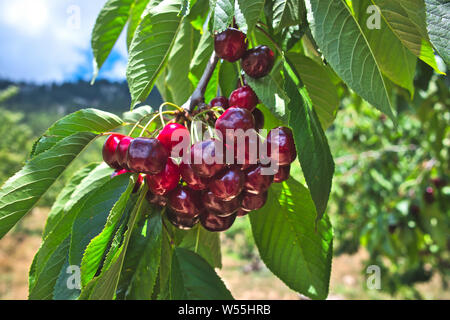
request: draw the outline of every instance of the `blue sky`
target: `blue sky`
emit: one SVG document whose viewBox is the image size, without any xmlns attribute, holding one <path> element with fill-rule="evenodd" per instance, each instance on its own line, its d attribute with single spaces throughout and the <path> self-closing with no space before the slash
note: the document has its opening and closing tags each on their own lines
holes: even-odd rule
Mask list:
<svg viewBox="0 0 450 320">
<path fill-rule="evenodd" d="M 90 36 L 96 17 L 106 0 L 0 0 L 0 78 L 18 81 L 29 81 L 39 83 L 71 81 L 81 79 L 90 80 L 92 76 L 92 54 L 90 46 Z M 127 57 L 125 35 L 122 34 L 100 73 L 99 78 L 106 78 L 112 80 L 124 80 Z"/>
</svg>

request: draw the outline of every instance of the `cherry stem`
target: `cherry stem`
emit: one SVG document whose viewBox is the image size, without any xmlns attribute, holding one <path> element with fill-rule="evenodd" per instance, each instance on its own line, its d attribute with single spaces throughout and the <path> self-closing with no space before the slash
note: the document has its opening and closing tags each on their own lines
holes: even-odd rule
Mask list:
<svg viewBox="0 0 450 320">
<path fill-rule="evenodd" d="M 186 111 L 190 112 L 199 104 L 204 102 L 204 95 L 209 82 L 216 67 L 219 60 L 219 58 L 214 51 L 209 61 L 199 82 L 196 88 L 191 96 L 182 107 Z"/>
<path fill-rule="evenodd" d="M 244 87 L 244 83 L 242 74 L 239 62 L 236 62 L 236 64 L 238 71 L 240 82 L 242 87 L 243 85 Z"/>
</svg>

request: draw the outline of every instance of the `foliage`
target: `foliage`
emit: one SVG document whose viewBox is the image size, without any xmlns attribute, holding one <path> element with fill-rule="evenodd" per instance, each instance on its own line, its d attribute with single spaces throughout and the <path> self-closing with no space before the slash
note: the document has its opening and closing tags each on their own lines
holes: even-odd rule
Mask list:
<svg viewBox="0 0 450 320">
<path fill-rule="evenodd" d="M 123 119 L 111 113 L 93 109 L 84 109 L 70 114 L 59 120 L 36 141 L 26 165 L 0 188 L 0 237 L 4 236 L 43 196 L 74 160 L 99 138 L 114 130 L 122 130 L 131 123 L 146 123 L 156 108 L 137 107 L 147 99 L 156 84 L 165 101 L 188 105 L 199 91 L 206 92 L 206 103 L 218 93 L 230 91 L 228 82 L 237 80 L 236 72 L 220 72 L 221 67 L 231 69 L 227 63 L 209 63 L 214 34 L 228 27 L 235 16 L 236 24 L 247 33 L 251 47 L 264 43 L 276 51 L 275 66 L 269 75 L 261 79 L 247 79 L 260 98 L 266 121 L 265 127 L 270 129 L 273 124 L 289 126 L 293 129 L 299 162 L 293 164 L 291 179 L 271 189 L 267 206 L 250 214 L 252 234 L 261 257 L 269 269 L 293 290 L 315 299 L 324 299 L 328 295 L 333 243 L 333 232 L 327 210 L 335 167 L 331 151 L 336 142 L 345 141 L 349 126 L 360 129 L 359 137 L 365 136 L 381 150 L 385 146 L 381 137 L 403 141 L 426 137 L 423 154 L 411 155 L 403 149 L 401 164 L 407 166 L 431 159 L 426 152 L 431 152 L 436 167 L 446 174 L 448 158 L 448 115 L 441 118 L 442 109 L 449 105 L 445 86 L 438 80 L 435 85 L 444 92 L 437 101 L 431 90 L 425 98 L 419 90 L 430 82 L 421 76 L 414 82 L 414 68 L 418 61 L 423 61 L 439 72 L 432 47 L 448 63 L 448 49 L 440 39 L 448 40 L 442 22 L 446 4 L 441 1 L 428 1 L 414 8 L 402 1 L 392 10 L 390 2 L 376 1 L 382 17 L 381 30 L 371 30 L 366 23 L 371 17 L 365 7 L 375 1 L 277 0 L 255 1 L 253 7 L 240 0 L 109 0 L 103 7 L 93 31 L 92 42 L 96 66 L 100 68 L 128 20 L 127 41 L 129 53 L 127 77 L 131 100 L 131 111 Z M 30 269 L 30 299 L 206 299 L 228 299 L 233 298 L 213 268 L 221 265 L 218 238 L 200 227 L 187 231 L 176 230 L 168 222 L 163 211 L 145 202 L 146 183 L 132 195 L 137 175 L 124 175 L 109 179 L 111 170 L 102 165 L 92 165 L 74 173 L 53 206 L 41 246 Z M 379 248 L 383 248 L 382 255 L 411 254 L 411 261 L 423 266 L 422 248 L 438 259 L 447 251 L 446 233 L 435 225 L 445 226 L 448 221 L 446 203 L 447 189 L 438 192 L 436 204 L 423 210 L 432 218 L 413 221 L 405 213 L 401 200 L 385 207 L 394 213 L 385 219 L 376 204 L 397 191 L 399 196 L 412 189 L 419 195 L 419 182 L 428 183 L 428 171 L 419 165 L 411 176 L 395 175 L 392 164 L 380 168 L 380 163 L 359 161 L 368 193 L 376 202 L 345 201 L 358 193 L 348 192 L 345 185 L 337 184 L 339 212 L 345 220 L 355 217 L 359 228 L 347 227 L 337 219 L 339 238 L 351 237 L 359 229 L 361 243 L 367 246 L 381 266 Z M 373 238 L 372 228 L 392 220 L 406 223 L 407 228 L 392 237 L 381 227 Z M 80 266 L 80 288 L 68 288 L 67 269 L 69 265 Z M 416 110 L 420 123 L 403 116 L 403 107 L 412 96 L 419 105 Z M 380 128 L 367 120 L 373 112 L 362 99 L 389 117 Z M 414 35 L 415 43 L 404 39 L 405 35 L 391 26 L 399 26 L 390 14 L 395 10 L 409 28 L 406 36 Z M 347 116 L 347 103 L 356 105 L 353 122 L 332 124 L 339 101 L 338 118 Z M 212 74 L 212 80 L 205 85 L 202 74 Z M 337 172 L 346 171 L 345 163 L 338 161 Z M 401 275 L 416 279 L 410 268 Z M 396 158 L 388 152 L 385 162 Z M 319 76 L 311 76 L 308 72 L 317 72 Z M 357 209 L 347 208 L 354 202 Z M 323 131 L 329 127 L 329 138 Z M 364 133 L 374 128 L 380 131 Z"/>
</svg>

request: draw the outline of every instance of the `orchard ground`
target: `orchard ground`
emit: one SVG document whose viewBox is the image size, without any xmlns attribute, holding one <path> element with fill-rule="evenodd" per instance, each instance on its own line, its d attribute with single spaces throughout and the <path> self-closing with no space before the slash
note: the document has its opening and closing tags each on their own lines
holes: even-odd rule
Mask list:
<svg viewBox="0 0 450 320">
<path fill-rule="evenodd" d="M 0 299 L 26 299 L 28 295 L 28 270 L 33 258 L 41 243 L 41 234 L 49 209 L 36 208 L 7 235 L 0 244 Z M 229 289 L 233 292 L 235 299 L 287 299 L 298 300 L 303 298 L 291 290 L 272 274 L 259 260 L 253 261 L 240 259 L 235 255 L 229 254 L 233 246 L 228 239 L 221 235 L 223 240 L 223 268 L 217 271 Z M 364 290 L 366 280 L 365 275 L 361 273 L 362 261 L 367 258 L 367 252 L 360 250 L 357 254 L 336 256 L 333 260 L 329 299 L 381 299 L 404 298 L 401 294 L 393 297 L 376 290 Z M 450 299 L 450 291 L 444 291 L 440 285 L 440 279 L 436 276 L 429 282 L 415 286 L 425 299 Z"/>
</svg>

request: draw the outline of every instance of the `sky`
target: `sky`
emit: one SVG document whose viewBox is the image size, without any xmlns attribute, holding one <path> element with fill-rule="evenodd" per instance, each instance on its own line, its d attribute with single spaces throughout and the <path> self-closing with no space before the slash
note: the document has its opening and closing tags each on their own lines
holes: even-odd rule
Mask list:
<svg viewBox="0 0 450 320">
<path fill-rule="evenodd" d="M 6 79 L 16 81 L 26 81 L 40 84 L 44 83 L 82 80 L 90 80 L 92 76 L 92 53 L 90 45 L 90 36 L 97 16 L 106 0 L 0 0 L 0 79 Z M 125 79 L 127 56 L 125 33 L 123 33 L 116 44 L 110 56 L 101 71 L 98 78 L 120 81 Z"/>
</svg>

